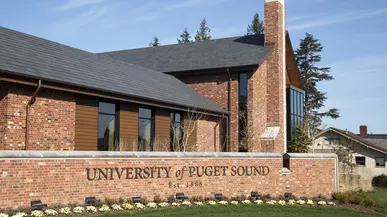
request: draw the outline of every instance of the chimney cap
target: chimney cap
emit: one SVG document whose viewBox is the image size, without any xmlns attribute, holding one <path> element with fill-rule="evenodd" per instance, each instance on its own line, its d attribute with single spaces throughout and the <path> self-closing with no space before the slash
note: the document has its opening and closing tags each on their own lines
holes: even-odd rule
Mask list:
<svg viewBox="0 0 387 217">
<path fill-rule="evenodd" d="M 276 2 L 280 2 L 278 3 L 284 4 L 284 1 L 286 0 L 265 0 L 265 3 Z"/>
</svg>

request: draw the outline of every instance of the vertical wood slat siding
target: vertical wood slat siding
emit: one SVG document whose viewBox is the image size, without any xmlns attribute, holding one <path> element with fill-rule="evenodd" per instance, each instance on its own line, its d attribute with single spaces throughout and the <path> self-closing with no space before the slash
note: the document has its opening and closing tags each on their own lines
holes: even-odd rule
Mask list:
<svg viewBox="0 0 387 217">
<path fill-rule="evenodd" d="M 183 118 L 184 124 L 184 133 L 185 131 L 184 137 L 184 141 L 188 142 L 187 143 L 185 149 L 188 152 L 195 152 L 197 149 L 197 121 L 199 120 L 190 120 L 187 115 L 184 115 L 184 120 Z"/>
<path fill-rule="evenodd" d="M 157 108 L 156 110 L 155 117 L 155 134 L 154 151 L 170 151 L 170 111 L 166 109 Z"/>
<path fill-rule="evenodd" d="M 75 129 L 75 150 L 80 150 L 93 151 L 97 150 L 98 140 L 98 102 L 95 100 L 77 100 L 76 108 Z"/>
<path fill-rule="evenodd" d="M 119 132 L 120 138 L 119 142 L 120 144 L 120 150 L 123 151 L 137 151 L 138 149 L 138 114 L 139 106 L 135 104 L 125 103 L 121 103 L 120 106 L 120 111 L 119 118 L 120 116 L 119 126 L 120 134 Z"/>
</svg>

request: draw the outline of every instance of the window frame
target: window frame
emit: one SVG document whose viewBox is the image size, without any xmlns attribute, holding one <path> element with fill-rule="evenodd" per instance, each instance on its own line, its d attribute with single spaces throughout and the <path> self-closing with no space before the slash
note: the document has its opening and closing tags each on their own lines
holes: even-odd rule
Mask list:
<svg viewBox="0 0 387 217">
<path fill-rule="evenodd" d="M 242 121 L 240 115 L 240 114 L 242 111 L 248 114 L 248 90 L 249 73 L 247 72 L 239 72 L 238 75 L 238 132 L 239 130 L 238 137 L 238 152 L 248 152 L 248 150 L 246 147 L 242 147 L 241 144 L 242 139 L 243 139 L 241 134 L 242 128 Z M 246 75 L 246 91 L 245 102 L 241 102 L 241 75 L 244 74 Z M 247 118 L 246 116 L 246 121 L 248 121 Z"/>
<path fill-rule="evenodd" d="M 184 149 L 184 145 L 186 144 L 183 144 L 184 132 L 184 119 L 183 112 L 175 111 L 171 111 L 170 114 L 170 150 L 171 152 L 175 152 L 173 144 L 174 140 L 174 136 L 172 128 L 175 124 L 176 120 L 176 115 L 179 114 L 180 116 L 180 120 L 181 136 L 179 139 L 180 149 L 179 151 L 183 151 Z"/>
<path fill-rule="evenodd" d="M 385 157 L 375 157 L 375 167 L 380 168 L 385 168 L 386 166 L 385 167 L 386 162 L 386 158 Z M 383 165 L 377 165 L 377 160 L 378 158 L 381 159 L 383 159 Z"/>
<path fill-rule="evenodd" d="M 114 146 L 113 151 L 119 151 L 120 149 L 118 140 L 119 136 L 119 103 L 116 103 L 112 101 L 103 100 L 99 100 L 98 103 L 98 115 L 97 134 L 97 151 L 110 151 L 108 150 L 99 150 L 98 144 L 99 136 L 100 119 L 100 115 L 107 115 L 114 116 L 114 142 L 113 146 Z M 115 111 L 114 113 L 100 112 L 100 104 L 102 103 L 109 104 L 113 104 L 115 107 Z"/>
<path fill-rule="evenodd" d="M 366 165 L 366 157 L 364 156 L 355 156 L 355 163 L 357 167 L 365 167 Z M 364 158 L 364 165 L 360 164 L 358 164 L 358 160 L 357 159 L 360 158 Z"/>
<path fill-rule="evenodd" d="M 138 109 L 138 141 L 137 150 L 146 152 L 145 147 L 144 145 L 143 149 L 144 147 L 144 150 L 140 150 L 140 119 L 146 120 L 150 120 L 151 122 L 150 142 L 149 146 L 150 148 L 149 152 L 153 152 L 154 150 L 155 131 L 155 124 L 156 126 L 155 120 L 156 120 L 155 116 L 156 110 L 152 107 L 144 106 L 140 106 Z M 146 109 L 151 111 L 151 118 L 148 118 L 140 117 L 140 110 L 142 109 Z"/>
</svg>

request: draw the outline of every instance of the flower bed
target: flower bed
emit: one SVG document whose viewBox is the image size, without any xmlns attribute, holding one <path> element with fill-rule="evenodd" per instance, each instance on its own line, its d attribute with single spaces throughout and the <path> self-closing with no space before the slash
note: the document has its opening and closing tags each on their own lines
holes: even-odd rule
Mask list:
<svg viewBox="0 0 387 217">
<path fill-rule="evenodd" d="M 56 209 L 45 209 L 44 211 L 40 211 L 36 210 L 29 213 L 18 212 L 14 214 L 0 213 L 0 217 L 34 217 L 63 216 L 77 216 L 84 215 L 88 213 L 93 214 L 97 213 L 126 212 L 138 211 L 146 209 L 164 209 L 170 207 L 195 206 L 209 206 L 220 205 L 237 206 L 241 204 L 249 204 L 253 206 L 264 204 L 267 204 L 281 206 L 289 205 L 322 206 L 335 206 L 335 203 L 331 201 L 314 201 L 309 199 L 299 200 L 296 201 L 291 199 L 286 201 L 284 200 L 250 200 L 246 199 L 241 201 L 233 200 L 229 201 L 225 200 L 218 201 L 214 200 L 210 200 L 206 202 L 198 201 L 193 202 L 187 201 L 162 202 L 158 203 L 154 202 L 150 202 L 146 204 L 140 203 L 136 203 L 132 204 L 128 203 L 116 204 L 109 205 L 105 204 L 98 206 L 84 205 L 86 206 L 77 206 L 73 208 L 67 207 L 63 207 Z"/>
</svg>

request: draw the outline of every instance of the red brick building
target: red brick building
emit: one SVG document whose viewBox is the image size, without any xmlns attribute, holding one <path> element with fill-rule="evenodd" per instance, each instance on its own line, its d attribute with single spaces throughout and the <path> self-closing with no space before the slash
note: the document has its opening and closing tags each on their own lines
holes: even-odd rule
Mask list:
<svg viewBox="0 0 387 217">
<path fill-rule="evenodd" d="M 2 49 L 0 70 L 1 88 L 0 115 L 1 137 L 0 148 L 4 150 L 78 150 L 171 151 L 171 149 L 189 151 L 221 151 L 286 152 L 287 134 L 294 134 L 294 126 L 302 122 L 301 111 L 299 120 L 292 117 L 296 102 L 300 111 L 302 106 L 302 91 L 299 91 L 300 81 L 289 36 L 285 30 L 285 15 L 283 1 L 267 1 L 265 3 L 265 34 L 218 39 L 208 41 L 96 54 L 86 52 L 4 28 L 0 28 Z M 286 90 L 299 93 L 298 101 L 292 99 L 294 95 L 290 93 L 286 104 Z M 170 145 L 177 140 L 186 145 Z M 172 123 L 177 123 L 178 127 L 173 132 Z M 243 121 L 241 114 L 246 114 Z"/>
<path fill-rule="evenodd" d="M 157 194 L 164 198 L 182 192 L 189 196 L 211 197 L 216 193 L 222 193 L 226 196 L 249 195 L 251 191 L 279 196 L 289 192 L 297 196 L 329 196 L 338 189 L 337 155 L 331 154 L 286 154 L 286 142 L 294 135 L 296 126 L 302 124 L 303 92 L 300 88 L 300 79 L 289 36 L 285 29 L 284 0 L 265 0 L 265 34 L 218 39 L 208 41 L 96 54 L 70 47 L 40 38 L 0 27 L 0 182 L 0 208 L 20 206 L 29 206 L 31 200 L 39 199 L 48 204 L 84 203 L 84 197 L 111 198 L 141 196 L 150 199 Z"/>
</svg>

